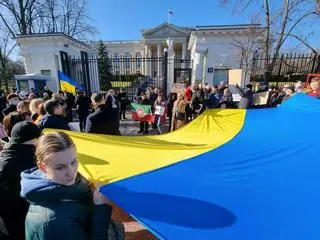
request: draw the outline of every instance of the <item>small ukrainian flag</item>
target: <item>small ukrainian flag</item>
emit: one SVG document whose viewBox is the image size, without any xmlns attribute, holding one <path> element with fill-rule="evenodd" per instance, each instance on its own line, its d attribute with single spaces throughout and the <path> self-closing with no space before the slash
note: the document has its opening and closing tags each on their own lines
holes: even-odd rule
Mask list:
<svg viewBox="0 0 320 240">
<path fill-rule="evenodd" d="M 74 94 L 76 94 L 76 89 L 83 90 L 84 90 L 83 86 L 79 84 L 75 81 L 69 77 L 67 76 L 62 72 L 58 70 L 58 79 L 59 77 L 61 91 L 65 91 Z"/>
</svg>

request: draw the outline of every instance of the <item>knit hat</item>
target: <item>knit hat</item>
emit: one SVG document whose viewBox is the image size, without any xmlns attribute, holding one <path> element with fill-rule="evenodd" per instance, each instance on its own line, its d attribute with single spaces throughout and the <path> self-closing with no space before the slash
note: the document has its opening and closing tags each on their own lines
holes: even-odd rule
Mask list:
<svg viewBox="0 0 320 240">
<path fill-rule="evenodd" d="M 39 127 L 32 123 L 30 122 L 25 121 L 15 124 L 11 132 L 11 134 L 10 143 L 19 144 L 38 138 L 41 136 L 41 131 Z"/>
</svg>

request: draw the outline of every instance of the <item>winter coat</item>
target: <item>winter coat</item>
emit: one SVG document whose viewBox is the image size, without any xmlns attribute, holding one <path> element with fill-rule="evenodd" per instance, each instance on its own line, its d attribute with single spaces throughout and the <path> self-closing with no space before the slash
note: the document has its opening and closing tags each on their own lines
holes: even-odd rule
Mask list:
<svg viewBox="0 0 320 240">
<path fill-rule="evenodd" d="M 89 114 L 89 110 L 91 107 L 91 102 L 89 97 L 85 96 L 77 96 L 75 104 L 76 105 L 77 113 L 80 116 L 88 116 Z"/>
<path fill-rule="evenodd" d="M 87 119 L 86 123 L 85 132 L 90 133 L 102 134 L 113 135 L 120 135 L 119 127 L 118 122 L 118 116 L 115 116 L 112 108 L 108 107 L 104 104 L 102 104 L 97 107 L 96 111 L 88 116 Z"/>
<path fill-rule="evenodd" d="M 68 120 L 63 116 L 46 114 L 46 115 L 43 116 L 39 122 L 39 128 L 42 130 L 46 128 L 60 129 L 65 130 L 70 130 L 70 128 L 68 125 Z"/>
<path fill-rule="evenodd" d="M 77 240 L 83 239 L 104 240 L 108 239 L 108 229 L 111 219 L 112 208 L 108 205 L 92 205 L 92 194 L 87 183 L 82 177 L 78 177 L 75 183 L 71 186 L 60 185 L 46 178 L 45 174 L 41 172 L 37 167 L 26 171 L 21 174 L 21 196 L 25 198 L 30 204 L 29 210 L 25 220 L 26 240 L 55 240 L 60 239 Z"/>
<path fill-rule="evenodd" d="M 209 109 L 216 108 L 218 108 L 220 103 L 220 96 L 219 92 L 211 92 L 208 97 L 207 102 L 206 104 Z"/>
<path fill-rule="evenodd" d="M 25 217 L 27 213 L 29 204 L 25 200 L 20 197 L 20 176 L 21 172 L 31 168 L 35 167 L 35 147 L 32 145 L 22 144 L 18 144 L 6 143 L 3 149 L 0 153 L 0 187 L 1 191 L 5 194 L 1 194 L 0 201 L 0 214 L 4 220 L 7 228 L 10 235 L 13 239 L 24 239 L 24 223 Z"/>
<path fill-rule="evenodd" d="M 200 109 L 200 113 L 201 112 L 205 110 L 205 100 L 204 91 L 200 89 L 195 89 L 192 96 L 190 107 L 191 105 L 192 110 L 195 111 Z"/>
</svg>

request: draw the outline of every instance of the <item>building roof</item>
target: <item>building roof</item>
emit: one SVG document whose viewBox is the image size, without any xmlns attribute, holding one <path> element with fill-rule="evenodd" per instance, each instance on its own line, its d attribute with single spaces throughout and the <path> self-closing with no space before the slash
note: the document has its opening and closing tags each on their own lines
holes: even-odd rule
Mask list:
<svg viewBox="0 0 320 240">
<path fill-rule="evenodd" d="M 216 30 L 229 30 L 242 29 L 255 28 L 259 28 L 262 26 L 259 24 L 236 24 L 234 25 L 213 25 L 197 26 L 195 27 L 195 31 L 199 31 Z"/>
<path fill-rule="evenodd" d="M 16 40 L 23 39 L 41 38 L 56 37 L 61 37 L 78 44 L 86 48 L 90 48 L 91 47 L 87 44 L 74 38 L 67 35 L 61 32 L 56 32 L 58 33 L 39 33 L 35 34 L 21 35 L 17 35 Z"/>
</svg>

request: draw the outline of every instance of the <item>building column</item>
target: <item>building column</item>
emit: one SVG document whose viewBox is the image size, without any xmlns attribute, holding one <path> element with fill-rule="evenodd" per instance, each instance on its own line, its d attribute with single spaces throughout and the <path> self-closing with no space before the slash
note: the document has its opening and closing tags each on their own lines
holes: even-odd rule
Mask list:
<svg viewBox="0 0 320 240">
<path fill-rule="evenodd" d="M 149 57 L 148 64 L 148 74 L 151 78 L 152 76 L 152 62 L 151 57 L 152 59 L 152 54 L 151 47 L 149 47 L 148 50 L 148 59 Z"/>
<path fill-rule="evenodd" d="M 157 62 L 157 78 L 160 79 L 161 77 L 161 71 L 160 67 L 161 69 L 161 64 L 160 60 L 161 56 L 161 43 L 158 43 L 157 46 L 157 59 L 158 57 Z"/>
<path fill-rule="evenodd" d="M 186 58 L 187 52 L 186 54 L 187 50 L 187 44 L 185 41 L 182 46 L 182 59 L 185 60 Z"/>
<path fill-rule="evenodd" d="M 145 59 L 144 64 L 144 75 L 148 75 L 148 45 L 145 44 L 144 49 L 144 59 L 145 57 L 144 61 Z"/>
</svg>

